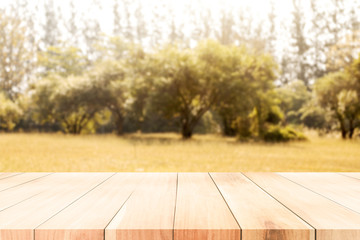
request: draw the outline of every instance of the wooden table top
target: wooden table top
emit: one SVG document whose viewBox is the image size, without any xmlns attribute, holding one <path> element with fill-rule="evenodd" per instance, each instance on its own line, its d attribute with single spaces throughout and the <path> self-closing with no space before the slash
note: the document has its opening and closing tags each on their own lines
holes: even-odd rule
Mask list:
<svg viewBox="0 0 360 240">
<path fill-rule="evenodd" d="M 360 173 L 0 173 L 0 240 L 174 240 L 316 240 L 360 240 Z"/>
</svg>

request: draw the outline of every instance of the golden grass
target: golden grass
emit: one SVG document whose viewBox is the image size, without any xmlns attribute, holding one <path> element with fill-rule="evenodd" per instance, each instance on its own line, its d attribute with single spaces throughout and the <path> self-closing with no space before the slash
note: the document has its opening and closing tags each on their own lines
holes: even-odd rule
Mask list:
<svg viewBox="0 0 360 240">
<path fill-rule="evenodd" d="M 20 134 L 0 134 L 0 171 L 4 172 L 19 171 L 149 171 L 227 171 L 231 172 L 238 171 L 360 171 L 360 140 L 346 141 L 334 138 L 319 138 L 315 136 L 311 136 L 309 141 L 278 144 L 252 143 L 238 143 L 235 139 L 209 135 L 197 136 L 191 141 L 182 141 L 176 134 L 134 134 L 119 138 L 113 135 L 98 135 L 74 136 L 59 134 Z"/>
</svg>

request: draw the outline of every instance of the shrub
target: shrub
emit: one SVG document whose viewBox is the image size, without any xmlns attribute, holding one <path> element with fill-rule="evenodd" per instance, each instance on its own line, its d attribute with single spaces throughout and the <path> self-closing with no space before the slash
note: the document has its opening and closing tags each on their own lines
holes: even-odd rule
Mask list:
<svg viewBox="0 0 360 240">
<path fill-rule="evenodd" d="M 294 140 L 306 140 L 306 137 L 301 133 L 297 131 L 290 127 L 287 127 L 283 128 L 279 126 L 271 126 L 264 135 L 264 140 L 267 142 L 286 142 Z"/>
</svg>

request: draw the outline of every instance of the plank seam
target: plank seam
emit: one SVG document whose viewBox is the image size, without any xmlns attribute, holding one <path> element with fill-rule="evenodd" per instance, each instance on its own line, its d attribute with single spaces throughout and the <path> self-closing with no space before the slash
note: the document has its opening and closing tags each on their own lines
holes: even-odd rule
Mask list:
<svg viewBox="0 0 360 240">
<path fill-rule="evenodd" d="M 176 239 L 175 238 L 175 227 L 176 211 L 177 202 L 178 192 L 178 174 L 177 172 L 176 186 L 175 201 L 174 212 L 173 227 L 172 236 L 172 240 Z"/>
<path fill-rule="evenodd" d="M 302 185 L 302 184 L 296 182 L 280 174 L 275 173 L 277 174 L 277 175 L 282 177 L 288 180 L 289 181 L 294 183 L 314 193 L 318 195 L 335 203 L 338 205 L 339 205 L 351 211 L 357 213 L 355 214 L 360 214 L 360 212 L 358 212 L 348 207 L 341 204 L 342 203 L 337 202 L 334 200 L 330 199 L 330 198 L 323 195 L 307 187 Z"/>
<path fill-rule="evenodd" d="M 240 229 L 240 240 L 242 240 L 242 233 L 243 235 L 242 229 L 239 223 L 231 209 L 223 195 L 220 190 L 216 183 L 212 177 L 209 171 L 208 173 L 209 177 L 210 177 L 214 184 L 224 201 L 232 215 L 234 219 L 238 225 Z"/>
<path fill-rule="evenodd" d="M 105 235 L 106 229 L 116 216 L 121 210 L 123 207 L 125 205 L 132 195 L 140 185 L 139 183 L 141 183 L 143 181 L 144 177 L 142 177 L 140 181 L 138 181 L 138 183 L 136 187 L 134 189 L 129 195 L 128 197 L 116 212 L 112 218 L 110 220 L 106 226 L 105 226 L 103 235 L 103 239 L 106 240 L 105 237 Z"/>
<path fill-rule="evenodd" d="M 27 198 L 20 201 L 14 204 L 0 210 L 0 212 L 1 212 L 12 207 L 17 205 L 34 197 L 44 192 L 43 190 L 42 192 L 40 192 Z"/>
<path fill-rule="evenodd" d="M 16 176 L 23 174 L 24 174 L 23 171 L 22 173 L 18 173 L 13 175 L 1 178 L 0 179 L 1 180 L 5 179 Z"/>
<path fill-rule="evenodd" d="M 69 204 L 54 214 L 34 228 L 34 239 L 35 237 L 35 230 L 45 223 L 58 214 L 65 209 L 70 206 L 83 197 L 87 194 L 92 191 L 100 185 L 102 184 L 109 179 L 115 175 L 117 173 L 115 173 L 113 174 L 95 186 L 77 198 Z"/>
<path fill-rule="evenodd" d="M 2 192 L 6 190 L 20 186 L 25 184 L 36 180 L 41 178 L 46 177 L 55 173 L 49 173 L 49 174 L 42 176 L 36 178 L 25 182 L 11 187 L 1 190 L 0 192 Z"/>
<path fill-rule="evenodd" d="M 360 180 L 360 178 L 355 177 L 351 176 L 341 173 L 336 173 L 339 175 L 348 177 L 352 179 Z"/>
<path fill-rule="evenodd" d="M 305 220 L 296 213 L 291 209 L 284 204 L 268 192 L 264 189 L 258 184 L 249 177 L 245 175 L 245 174 L 241 172 L 241 174 L 251 181 L 252 182 L 266 193 L 271 197 L 278 202 L 287 209 L 295 215 L 300 219 L 310 226 L 310 227 L 314 229 L 314 233 L 315 237 L 314 240 L 318 239 L 317 238 L 316 235 L 317 237 L 317 232 L 316 228 L 307 221 Z"/>
</svg>

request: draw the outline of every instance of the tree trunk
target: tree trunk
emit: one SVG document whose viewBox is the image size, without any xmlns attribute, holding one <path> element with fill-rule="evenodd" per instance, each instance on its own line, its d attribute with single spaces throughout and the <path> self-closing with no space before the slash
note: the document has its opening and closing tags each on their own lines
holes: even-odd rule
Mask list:
<svg viewBox="0 0 360 240">
<path fill-rule="evenodd" d="M 115 116 L 116 133 L 116 134 L 120 136 L 121 135 L 123 135 L 123 128 L 124 118 L 121 110 L 117 109 L 116 109 L 114 110 L 113 111 L 113 112 Z"/>
<path fill-rule="evenodd" d="M 116 132 L 118 136 L 123 135 L 123 119 L 118 117 L 116 121 Z"/>
<path fill-rule="evenodd" d="M 344 118 L 337 110 L 336 112 L 336 116 L 339 121 L 340 125 L 342 139 L 346 139 L 347 135 L 347 132 L 344 120 Z"/>
<path fill-rule="evenodd" d="M 193 133 L 192 132 L 192 131 L 189 126 L 187 126 L 183 125 L 182 130 L 182 135 L 183 139 L 189 139 L 191 138 Z"/>
<path fill-rule="evenodd" d="M 258 124 L 258 135 L 261 139 L 264 136 L 265 132 L 264 122 L 262 118 L 262 109 L 261 104 L 262 103 L 258 104 L 257 108 L 256 108 Z"/>
<path fill-rule="evenodd" d="M 354 133 L 355 127 L 354 126 L 353 119 L 350 119 L 349 122 L 349 138 L 352 139 Z"/>
<path fill-rule="evenodd" d="M 342 118 L 340 121 L 341 134 L 343 139 L 346 139 L 347 135 L 347 132 L 344 121 Z"/>
<path fill-rule="evenodd" d="M 236 129 L 232 127 L 231 126 L 231 122 L 224 116 L 222 117 L 223 125 L 223 134 L 226 136 L 235 136 L 236 134 Z"/>
<path fill-rule="evenodd" d="M 192 124 L 191 124 L 189 119 L 183 119 L 182 124 L 182 138 L 185 139 L 190 139 L 192 136 L 193 132 L 193 128 Z"/>
</svg>

